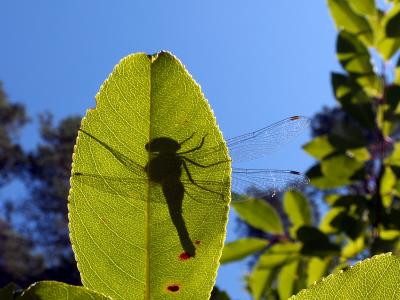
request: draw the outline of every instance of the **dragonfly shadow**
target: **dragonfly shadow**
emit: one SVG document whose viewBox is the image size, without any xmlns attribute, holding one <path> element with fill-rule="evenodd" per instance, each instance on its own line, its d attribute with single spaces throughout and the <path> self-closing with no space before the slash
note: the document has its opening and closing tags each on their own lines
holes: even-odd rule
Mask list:
<svg viewBox="0 0 400 300">
<path fill-rule="evenodd" d="M 79 129 L 83 134 L 107 150 L 115 158 L 130 171 L 138 176 L 137 180 L 131 179 L 126 181 L 122 178 L 103 176 L 100 174 L 87 174 L 80 172 L 74 172 L 73 177 L 77 180 L 85 184 L 106 192 L 113 193 L 118 192 L 118 194 L 128 197 L 132 194 L 132 189 L 138 184 L 157 184 L 161 186 L 162 190 L 171 220 L 177 232 L 182 248 L 190 257 L 194 257 L 196 250 L 193 242 L 190 237 L 182 212 L 183 201 L 185 194 L 193 198 L 185 189 L 185 185 L 189 184 L 204 192 L 208 192 L 223 198 L 223 194 L 208 187 L 198 183 L 194 179 L 189 169 L 188 165 L 193 165 L 200 168 L 207 168 L 227 162 L 229 160 L 219 161 L 209 164 L 201 164 L 185 156 L 186 154 L 200 150 L 204 144 L 206 136 L 202 138 L 196 147 L 186 150 L 180 151 L 183 145 L 188 141 L 194 137 L 194 133 L 182 142 L 178 142 L 172 138 L 166 137 L 161 137 L 155 138 L 146 144 L 144 148 L 148 153 L 149 159 L 147 163 L 144 167 L 140 165 L 133 160 L 91 134 L 85 130 Z M 187 180 L 183 181 L 181 177 L 183 172 L 186 174 Z"/>
</svg>

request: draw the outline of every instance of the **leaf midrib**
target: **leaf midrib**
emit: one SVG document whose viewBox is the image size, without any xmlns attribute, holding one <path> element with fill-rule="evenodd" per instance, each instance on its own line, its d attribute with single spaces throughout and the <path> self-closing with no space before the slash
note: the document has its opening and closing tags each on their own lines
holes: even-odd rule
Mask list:
<svg viewBox="0 0 400 300">
<path fill-rule="evenodd" d="M 147 196 L 145 216 L 145 228 L 146 232 L 145 253 L 146 258 L 145 269 L 145 274 L 146 278 L 145 283 L 145 299 L 150 299 L 150 286 L 149 288 L 150 280 L 150 203 L 149 199 L 150 195 L 150 185 L 151 184 L 147 183 Z M 149 98 L 150 102 L 149 115 L 150 113 L 149 120 L 150 120 L 149 124 L 148 141 L 151 141 L 151 127 L 153 123 L 152 116 L 152 65 L 154 61 L 151 57 L 147 57 L 149 58 L 150 67 L 149 90 Z M 147 151 L 147 157 L 148 157 L 147 161 L 151 160 L 150 159 L 150 153 L 151 152 Z"/>
</svg>

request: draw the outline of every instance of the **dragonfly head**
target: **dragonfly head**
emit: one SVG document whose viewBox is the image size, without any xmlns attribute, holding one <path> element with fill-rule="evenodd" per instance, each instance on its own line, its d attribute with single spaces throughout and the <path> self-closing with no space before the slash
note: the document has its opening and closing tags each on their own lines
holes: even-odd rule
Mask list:
<svg viewBox="0 0 400 300">
<path fill-rule="evenodd" d="M 180 148 L 181 147 L 179 143 L 172 139 L 167 137 L 161 137 L 159 138 L 155 138 L 148 142 L 145 146 L 146 151 L 151 152 L 177 152 Z"/>
</svg>

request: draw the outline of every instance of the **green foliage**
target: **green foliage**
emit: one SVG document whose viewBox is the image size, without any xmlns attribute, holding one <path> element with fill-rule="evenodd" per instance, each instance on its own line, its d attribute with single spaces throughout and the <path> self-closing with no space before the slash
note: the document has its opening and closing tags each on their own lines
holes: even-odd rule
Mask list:
<svg viewBox="0 0 400 300">
<path fill-rule="evenodd" d="M 290 232 L 291 236 L 295 238 L 297 230 L 304 225 L 312 226 L 312 213 L 311 208 L 306 198 L 302 194 L 298 192 L 293 190 L 294 191 L 289 191 L 285 194 L 283 199 L 284 203 L 284 209 L 291 223 Z"/>
<path fill-rule="evenodd" d="M 277 233 L 283 233 L 283 228 L 282 223 L 277 212 L 271 205 L 264 201 L 260 199 L 255 199 L 244 196 L 240 196 L 240 198 L 232 203 L 233 206 L 240 217 L 252 226 L 258 229 L 262 230 L 266 232 Z"/>
<path fill-rule="evenodd" d="M 349 1 L 343 0 L 328 0 L 328 5 L 330 9 L 332 15 L 337 27 L 344 30 L 354 34 L 359 35 L 362 40 L 367 44 L 372 44 L 373 37 L 372 36 L 372 29 L 367 20 L 362 16 L 356 13 L 350 5 L 349 3 L 354 1 Z M 358 9 L 359 12 L 361 5 L 354 4 L 353 7 Z M 355 1 L 354 2 L 355 3 L 359 1 Z"/>
<path fill-rule="evenodd" d="M 215 280 L 217 265 L 222 250 L 230 196 L 230 162 L 227 155 L 227 150 L 210 108 L 199 88 L 178 60 L 170 54 L 163 52 L 153 56 L 137 54 L 126 57 L 118 64 L 97 95 L 97 109 L 89 110 L 82 123 L 74 153 L 69 208 L 71 239 L 84 285 L 117 299 L 153 299 L 188 298 L 195 294 L 200 300 L 209 297 Z M 167 151 L 170 147 L 181 146 L 179 151 L 185 158 L 178 161 L 178 169 L 171 169 L 176 163 L 175 158 L 167 160 L 156 160 L 154 151 Z M 178 172 L 181 176 L 172 178 L 169 172 Z M 157 183 L 159 176 L 164 181 Z"/>
<path fill-rule="evenodd" d="M 261 210 L 257 208 L 243 212 L 235 207 L 242 218 L 252 226 L 263 230 L 266 244 L 247 279 L 248 288 L 254 299 L 287 298 L 317 281 L 330 272 L 343 269 L 360 259 L 376 254 L 388 252 L 400 253 L 400 185 L 398 181 L 400 174 L 400 147 L 398 142 L 400 126 L 400 60 L 395 64 L 389 61 L 399 53 L 400 3 L 388 7 L 386 12 L 375 6 L 374 0 L 327 0 L 331 14 L 339 31 L 336 46 L 338 60 L 343 69 L 343 73 L 331 73 L 333 92 L 339 108 L 330 115 L 331 121 L 324 124 L 328 116 L 321 117 L 314 138 L 303 147 L 317 161 L 307 172 L 315 191 L 308 197 L 297 191 L 288 191 L 283 196 L 285 216 L 272 213 L 270 207 L 264 217 L 272 216 L 273 224 L 280 224 L 281 231 L 273 230 L 271 225 L 261 227 L 262 217 Z M 399 274 L 398 257 L 384 255 L 364 262 L 348 270 L 332 275 L 293 298 L 310 299 L 330 298 L 351 299 L 386 299 L 398 293 L 399 285 L 395 280 Z M 328 209 L 318 225 L 313 217 L 309 199 L 315 196 L 324 199 Z M 238 258 L 252 253 L 252 249 L 233 247 L 235 242 L 228 244 L 229 257 Z M 384 269 L 389 270 L 390 281 L 383 278 Z M 261 200 L 252 199 L 253 203 Z"/>
<path fill-rule="evenodd" d="M 400 287 L 398 280 L 400 273 L 400 258 L 389 254 L 382 254 L 369 259 L 365 260 L 346 270 L 335 273 L 317 283 L 309 288 L 290 298 L 291 300 L 310 299 L 388 299 L 400 294 Z"/>
<path fill-rule="evenodd" d="M 266 240 L 253 238 L 245 238 L 226 244 L 224 247 L 222 255 L 220 259 L 220 263 L 226 263 L 235 261 L 256 253 L 260 251 L 266 247 L 268 243 Z"/>
</svg>

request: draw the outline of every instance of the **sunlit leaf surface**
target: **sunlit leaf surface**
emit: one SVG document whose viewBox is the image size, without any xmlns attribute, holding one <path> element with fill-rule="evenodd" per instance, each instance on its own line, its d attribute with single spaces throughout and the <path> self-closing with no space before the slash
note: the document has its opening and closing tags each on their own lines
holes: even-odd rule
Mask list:
<svg viewBox="0 0 400 300">
<path fill-rule="evenodd" d="M 88 111 L 82 122 L 74 154 L 69 205 L 71 239 L 84 285 L 117 299 L 208 299 L 213 286 L 225 236 L 225 229 L 230 198 L 230 162 L 226 147 L 211 110 L 200 89 L 178 60 L 170 54 L 163 52 L 153 56 L 142 54 L 131 55 L 121 60 L 96 96 L 97 103 L 96 108 Z"/>
</svg>

